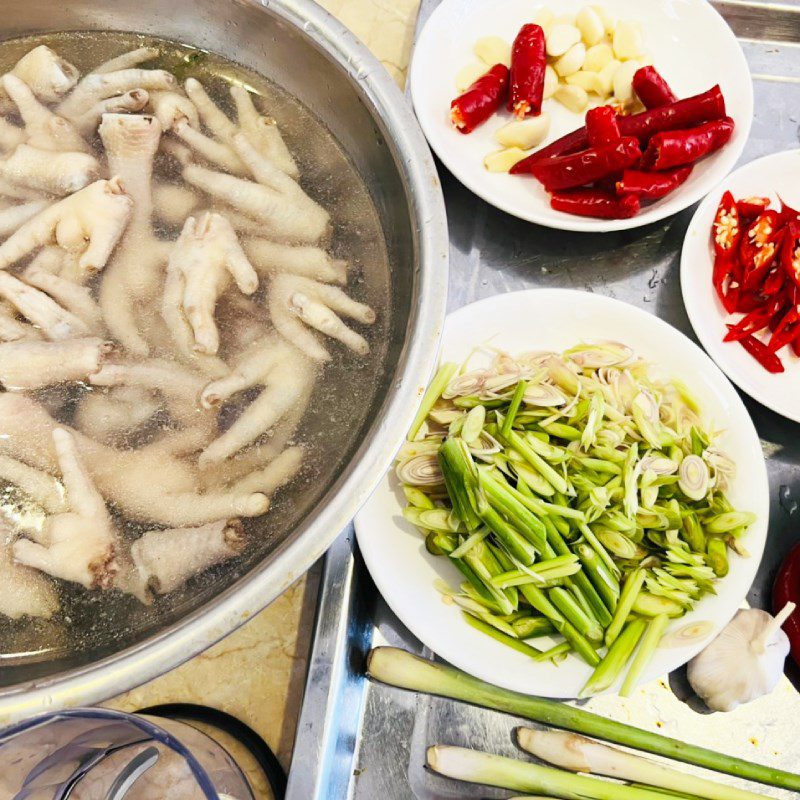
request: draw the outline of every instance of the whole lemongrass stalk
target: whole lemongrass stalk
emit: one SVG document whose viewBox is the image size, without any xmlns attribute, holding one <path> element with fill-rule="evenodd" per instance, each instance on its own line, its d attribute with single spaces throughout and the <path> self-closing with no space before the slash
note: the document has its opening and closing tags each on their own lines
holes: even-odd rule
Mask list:
<svg viewBox="0 0 800 800">
<path fill-rule="evenodd" d="M 595 738 L 735 776 L 794 791 L 800 791 L 800 775 L 723 754 L 624 724 L 560 702 L 522 694 L 491 685 L 448 666 L 431 662 L 395 648 L 382 647 L 370 651 L 367 664 L 367 675 L 388 685 L 463 701 L 529 719 L 536 722 L 590 736 Z"/>
<path fill-rule="evenodd" d="M 570 800 L 675 800 L 673 795 L 656 790 L 628 786 L 532 763 L 458 747 L 444 746 L 433 746 L 427 750 L 427 763 L 432 770 L 447 777 L 478 784 L 496 786 L 516 791 L 531 792 L 542 792 L 552 797 L 566 798 Z"/>
<path fill-rule="evenodd" d="M 547 763 L 573 772 L 590 773 L 673 791 L 685 795 L 701 797 L 710 800 L 759 800 L 762 795 L 681 772 L 633 754 L 605 745 L 576 734 L 549 730 L 543 731 L 519 727 L 516 737 L 521 748 Z"/>
</svg>

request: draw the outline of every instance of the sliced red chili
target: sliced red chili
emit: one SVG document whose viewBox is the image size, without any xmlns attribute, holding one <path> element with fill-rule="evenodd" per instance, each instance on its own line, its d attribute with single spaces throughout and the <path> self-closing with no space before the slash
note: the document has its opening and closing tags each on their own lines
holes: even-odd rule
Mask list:
<svg viewBox="0 0 800 800">
<path fill-rule="evenodd" d="M 665 170 L 693 163 L 726 145 L 733 134 L 735 123 L 731 117 L 705 123 L 694 128 L 660 132 L 653 135 L 649 142 L 642 159 L 642 165 L 647 169 Z"/>
<path fill-rule="evenodd" d="M 782 247 L 781 258 L 781 265 L 784 271 L 794 282 L 796 286 L 800 287 L 800 222 L 792 222 L 786 228 Z"/>
<path fill-rule="evenodd" d="M 617 115 L 610 106 L 598 106 L 587 111 L 585 118 L 589 144 L 594 147 L 613 144 L 622 140 Z"/>
<path fill-rule="evenodd" d="M 453 124 L 461 133 L 468 134 L 494 114 L 501 107 L 508 97 L 509 77 L 509 70 L 504 64 L 496 64 L 480 77 L 462 94 L 451 102 L 451 120 Z"/>
<path fill-rule="evenodd" d="M 541 26 L 534 24 L 524 24 L 514 40 L 512 48 L 510 76 L 510 91 L 506 108 L 521 119 L 529 115 L 540 115 L 542 107 L 546 61 L 546 51 L 545 36 Z"/>
<path fill-rule="evenodd" d="M 800 310 L 797 306 L 793 306 L 785 313 L 774 330 L 771 338 L 768 344 L 769 349 L 773 352 L 777 352 L 795 339 L 800 331 Z"/>
<path fill-rule="evenodd" d="M 790 206 L 781 198 L 779 198 L 781 202 L 780 218 L 782 223 L 787 224 L 795 222 L 800 222 L 800 211 Z"/>
<path fill-rule="evenodd" d="M 766 297 L 770 297 L 777 294 L 783 290 L 786 282 L 786 272 L 781 268 L 773 267 L 770 271 L 766 278 L 761 289 L 761 293 Z"/>
<path fill-rule="evenodd" d="M 780 373 L 784 372 L 784 367 L 779 357 L 758 339 L 751 335 L 738 340 L 744 349 L 749 353 L 766 369 L 771 373 Z"/>
<path fill-rule="evenodd" d="M 727 190 L 723 195 L 716 213 L 712 229 L 712 235 L 715 252 L 717 256 L 732 256 L 736 251 L 741 238 L 741 228 L 738 208 L 731 192 Z"/>
<path fill-rule="evenodd" d="M 770 204 L 770 198 L 754 196 L 737 201 L 737 207 L 741 218 L 748 221 L 754 219 L 766 210 Z"/>
<path fill-rule="evenodd" d="M 646 66 L 639 69 L 634 75 L 632 83 L 635 92 L 646 109 L 658 108 L 675 102 L 677 97 L 666 81 L 654 67 Z"/>
<path fill-rule="evenodd" d="M 619 194 L 634 194 L 645 200 L 656 200 L 664 197 L 676 189 L 686 181 L 694 168 L 690 165 L 674 170 L 656 173 L 626 168 L 621 179 L 616 184 L 616 189 Z"/>
<path fill-rule="evenodd" d="M 740 320 L 736 324 L 728 326 L 728 332 L 724 338 L 724 341 L 737 341 L 749 335 L 757 333 L 766 328 L 774 315 L 780 311 L 782 301 L 778 301 L 777 303 L 773 302 L 767 307 L 759 306 L 748 313 Z"/>
<path fill-rule="evenodd" d="M 640 202 L 638 197 L 631 195 L 619 197 L 612 193 L 597 189 L 588 188 L 553 192 L 551 196 L 551 207 L 556 210 L 580 216 L 608 219 L 624 219 L 636 216 L 640 209 Z"/>
<path fill-rule="evenodd" d="M 778 211 L 767 209 L 754 220 L 743 232 L 739 247 L 739 259 L 743 269 L 743 283 L 746 289 L 752 289 L 759 285 L 769 270 L 777 255 L 780 235 Z"/>
<path fill-rule="evenodd" d="M 615 144 L 593 148 L 577 153 L 552 159 L 534 166 L 532 172 L 548 191 L 576 188 L 608 177 L 634 164 L 642 156 L 638 140 L 632 137 L 625 137 Z"/>
</svg>

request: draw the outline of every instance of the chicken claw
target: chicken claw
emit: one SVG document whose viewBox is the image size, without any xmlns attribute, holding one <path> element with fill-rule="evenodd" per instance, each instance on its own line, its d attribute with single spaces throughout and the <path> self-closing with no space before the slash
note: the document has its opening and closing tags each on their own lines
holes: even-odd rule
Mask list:
<svg viewBox="0 0 800 800">
<path fill-rule="evenodd" d="M 51 48 L 41 44 L 23 56 L 12 69 L 10 73 L 25 82 L 31 89 L 37 98 L 44 103 L 51 103 L 58 100 L 74 88 L 79 78 L 79 72 L 77 68 L 60 57 Z"/>
<path fill-rule="evenodd" d="M 0 383 L 6 390 L 13 391 L 36 389 L 70 381 L 83 381 L 98 371 L 106 355 L 111 349 L 111 345 L 98 338 L 80 338 L 61 341 L 17 341 L 0 343 Z"/>
<path fill-rule="evenodd" d="M 24 616 L 49 619 L 59 610 L 59 603 L 56 589 L 48 578 L 32 569 L 14 561 L 11 546 L 3 543 L 4 532 L 0 530 L 0 615 L 16 620 Z"/>
<path fill-rule="evenodd" d="M 209 444 L 199 457 L 200 467 L 221 462 L 257 440 L 260 436 L 271 429 L 305 399 L 316 375 L 313 364 L 288 343 L 273 335 L 253 344 L 244 354 L 229 375 L 208 384 L 201 394 L 201 404 L 206 408 L 213 408 L 239 392 L 255 386 L 264 386 L 262 392 L 243 410 L 230 427 Z"/>
<path fill-rule="evenodd" d="M 269 309 L 272 320 L 277 330 L 310 358 L 320 361 L 330 360 L 330 355 L 306 326 L 313 328 L 327 336 L 338 340 L 357 353 L 364 355 L 369 352 L 369 345 L 363 337 L 352 330 L 337 316 L 336 312 L 365 324 L 373 324 L 376 318 L 375 312 L 368 306 L 351 299 L 342 289 L 296 275 L 280 274 L 275 277 L 269 290 Z"/>
<path fill-rule="evenodd" d="M 51 206 L 23 225 L 0 246 L 0 270 L 8 267 L 38 248 L 55 242 L 66 250 L 80 253 L 79 266 L 83 271 L 91 273 L 103 269 L 128 223 L 132 210 L 132 202 L 118 179 L 98 181 Z"/>
<path fill-rule="evenodd" d="M 258 286 L 258 276 L 246 256 L 230 223 L 221 214 L 206 212 L 198 220 L 191 216 L 186 222 L 169 260 L 163 302 L 162 314 L 175 339 L 187 356 L 193 351 L 211 355 L 217 354 L 219 346 L 219 335 L 214 315 L 217 300 L 229 283 L 232 276 L 241 292 L 247 295 L 253 294 Z"/>
<path fill-rule="evenodd" d="M 66 151 L 62 152 L 54 152 L 37 148 L 23 142 L 7 158 L 0 162 L 0 175 L 12 184 L 39 192 L 61 196 L 69 195 L 84 188 L 99 175 L 100 165 L 95 157 L 85 152 Z"/>
<path fill-rule="evenodd" d="M 13 543 L 14 560 L 24 565 L 38 569 L 57 578 L 78 583 L 89 589 L 110 587 L 118 568 L 115 558 L 115 546 L 116 534 L 103 498 L 97 490 L 79 455 L 73 435 L 61 428 L 55 428 L 52 433 L 53 443 L 62 475 L 70 511 L 47 517 L 42 534 L 42 543 L 21 539 Z"/>
</svg>

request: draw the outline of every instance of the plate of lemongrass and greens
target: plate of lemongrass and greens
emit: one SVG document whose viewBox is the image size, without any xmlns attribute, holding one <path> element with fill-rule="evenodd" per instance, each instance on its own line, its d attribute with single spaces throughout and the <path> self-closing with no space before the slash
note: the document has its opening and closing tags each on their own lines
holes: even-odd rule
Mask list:
<svg viewBox="0 0 800 800">
<path fill-rule="evenodd" d="M 615 690 L 629 696 L 638 685 L 681 666 L 708 644 L 739 608 L 756 574 L 766 539 L 769 506 L 767 474 L 757 433 L 741 399 L 725 376 L 697 346 L 670 325 L 643 310 L 597 294 L 557 289 L 539 289 L 491 297 L 450 314 L 443 333 L 441 365 L 424 395 L 419 413 L 391 471 L 355 519 L 358 543 L 374 581 L 390 607 L 411 632 L 440 657 L 474 676 L 510 690 L 551 697 L 582 697 Z"/>
</svg>

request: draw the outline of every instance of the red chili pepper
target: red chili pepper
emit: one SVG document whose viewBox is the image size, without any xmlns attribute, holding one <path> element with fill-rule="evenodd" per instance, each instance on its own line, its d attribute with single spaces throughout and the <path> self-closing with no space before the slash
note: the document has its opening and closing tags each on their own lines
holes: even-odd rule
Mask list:
<svg viewBox="0 0 800 800">
<path fill-rule="evenodd" d="M 775 210 L 767 209 L 749 225 L 743 233 L 739 247 L 739 258 L 743 271 L 743 282 L 746 289 L 752 289 L 759 285 L 769 270 L 777 254 L 781 232 L 779 224 L 779 215 Z"/>
<path fill-rule="evenodd" d="M 553 209 L 574 215 L 606 219 L 624 219 L 636 216 L 641 208 L 639 198 L 634 195 L 619 197 L 610 192 L 599 189 L 586 188 L 567 191 L 559 191 L 552 193 L 550 202 Z"/>
<path fill-rule="evenodd" d="M 646 109 L 658 108 L 676 101 L 677 97 L 665 80 L 653 66 L 646 66 L 639 69 L 634 75 L 632 84 L 634 90 Z"/>
<path fill-rule="evenodd" d="M 596 147 L 620 142 L 621 136 L 617 115 L 610 106 L 598 106 L 588 111 L 585 118 L 588 138 L 590 146 Z"/>
<path fill-rule="evenodd" d="M 800 288 L 800 222 L 791 222 L 786 229 L 781 254 L 781 265 L 784 271 L 794 282 Z"/>
<path fill-rule="evenodd" d="M 616 189 L 619 194 L 635 194 L 643 200 L 656 200 L 664 197 L 676 189 L 686 181 L 694 168 L 690 165 L 666 172 L 654 173 L 631 169 L 626 169 L 623 174 L 622 179 L 616 183 Z"/>
<path fill-rule="evenodd" d="M 783 290 L 786 280 L 786 274 L 783 269 L 773 267 L 769 273 L 761 288 L 761 292 L 764 296 L 769 297 L 775 295 Z"/>
<path fill-rule="evenodd" d="M 791 348 L 795 355 L 800 356 L 800 332 L 797 337 L 791 342 Z"/>
<path fill-rule="evenodd" d="M 614 144 L 588 149 L 578 153 L 551 159 L 543 163 L 534 166 L 532 172 L 548 191 L 575 188 L 604 179 L 636 163 L 641 155 L 639 143 L 635 138 L 627 137 Z"/>
<path fill-rule="evenodd" d="M 740 216 L 744 220 L 751 220 L 757 217 L 765 211 L 770 206 L 770 198 L 754 196 L 736 201 Z"/>
<path fill-rule="evenodd" d="M 782 299 L 777 301 L 773 301 L 769 306 L 765 307 L 761 305 L 748 313 L 734 325 L 728 325 L 728 332 L 722 341 L 736 341 L 740 340 L 746 336 L 754 334 L 768 327 L 770 321 L 774 316 L 780 312 L 782 305 Z"/>
<path fill-rule="evenodd" d="M 726 191 L 723 195 L 719 204 L 712 227 L 712 237 L 716 256 L 731 257 L 736 253 L 742 235 L 738 208 L 731 191 Z"/>
<path fill-rule="evenodd" d="M 782 198 L 779 198 L 781 202 L 781 206 L 780 216 L 782 224 L 788 224 L 794 222 L 800 222 L 800 211 L 792 207 L 785 203 Z"/>
<path fill-rule="evenodd" d="M 480 77 L 462 94 L 451 102 L 451 120 L 453 124 L 461 133 L 468 134 L 485 121 L 496 111 L 501 107 L 508 97 L 509 75 L 509 70 L 504 64 L 496 64 Z"/>
<path fill-rule="evenodd" d="M 799 607 L 787 618 L 782 627 L 790 641 L 792 658 L 800 666 L 800 543 L 797 543 L 788 553 L 779 568 L 773 589 L 772 598 L 773 613 L 778 614 L 790 602 L 794 603 Z"/>
<path fill-rule="evenodd" d="M 622 116 L 618 120 L 622 136 L 636 136 L 644 145 L 654 133 L 695 126 L 705 122 L 724 118 L 726 113 L 725 100 L 718 85 L 703 93 L 676 101 L 675 103 L 628 116 Z M 585 126 L 564 136 L 517 163 L 511 170 L 511 174 L 531 173 L 534 165 L 548 160 L 552 158 L 569 154 L 585 149 L 589 143 L 587 130 Z"/>
<path fill-rule="evenodd" d="M 774 374 L 784 372 L 784 367 L 779 357 L 758 339 L 751 335 L 738 340 L 744 349 L 749 353 L 769 372 Z"/>
<path fill-rule="evenodd" d="M 546 60 L 546 51 L 545 36 L 541 26 L 534 24 L 524 24 L 514 40 L 512 48 L 510 76 L 510 92 L 506 108 L 521 119 L 530 114 L 539 116 L 542 108 Z"/>
<path fill-rule="evenodd" d="M 795 339 L 800 331 L 800 311 L 797 306 L 792 306 L 781 318 L 774 330 L 767 347 L 772 351 L 776 353 Z"/>
<path fill-rule="evenodd" d="M 735 125 L 731 117 L 705 123 L 695 128 L 662 132 L 652 135 L 641 162 L 645 168 L 664 170 L 695 162 L 724 146 L 731 138 Z"/>
</svg>

